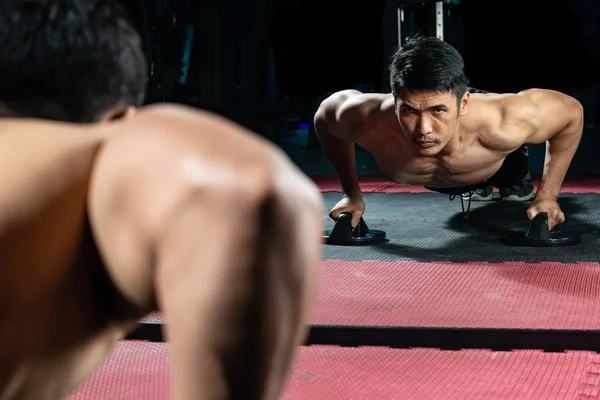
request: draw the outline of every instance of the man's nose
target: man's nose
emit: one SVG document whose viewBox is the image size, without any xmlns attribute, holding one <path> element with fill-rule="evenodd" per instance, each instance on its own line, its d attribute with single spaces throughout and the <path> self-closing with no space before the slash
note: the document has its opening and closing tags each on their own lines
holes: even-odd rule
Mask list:
<svg viewBox="0 0 600 400">
<path fill-rule="evenodd" d="M 417 127 L 417 132 L 421 135 L 427 135 L 432 133 L 432 125 L 428 118 L 421 116 L 419 119 Z"/>
</svg>

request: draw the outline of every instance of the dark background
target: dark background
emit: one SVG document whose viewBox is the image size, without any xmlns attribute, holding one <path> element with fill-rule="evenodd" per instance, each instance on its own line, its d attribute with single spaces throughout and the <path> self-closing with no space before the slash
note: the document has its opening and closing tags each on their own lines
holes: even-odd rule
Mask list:
<svg viewBox="0 0 600 400">
<path fill-rule="evenodd" d="M 284 149 L 305 172 L 311 174 L 331 174 L 332 170 L 312 134 L 310 124 L 318 104 L 327 94 L 341 89 L 356 88 L 365 91 L 388 92 L 387 63 L 398 44 L 397 7 L 404 7 L 403 37 L 416 33 L 435 35 L 435 1 L 354 0 L 120 0 L 125 4 L 143 36 L 151 70 L 148 103 L 167 101 L 199 107 L 224 115 L 268 138 Z M 452 0 L 444 3 L 444 40 L 456 47 L 464 57 L 470 86 L 490 91 L 513 92 L 533 87 L 561 90 L 577 98 L 585 106 L 586 126 L 581 144 L 569 174 L 600 174 L 600 136 L 598 119 L 600 86 L 600 2 L 593 0 Z M 540 174 L 543 166 L 544 145 L 531 147 L 530 167 L 534 174 Z M 377 169 L 369 155 L 359 150 L 356 158 L 360 174 L 377 173 Z"/>
</svg>

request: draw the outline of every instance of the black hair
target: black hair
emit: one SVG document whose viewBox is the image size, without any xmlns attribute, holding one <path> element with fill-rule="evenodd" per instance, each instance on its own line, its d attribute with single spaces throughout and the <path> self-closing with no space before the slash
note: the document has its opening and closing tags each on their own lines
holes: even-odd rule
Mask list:
<svg viewBox="0 0 600 400">
<path fill-rule="evenodd" d="M 147 65 L 139 35 L 118 3 L 110 0 L 3 0 L 0 4 L 0 104 L 20 116 L 78 122 L 94 122 L 111 109 L 130 105 L 141 106 L 144 101 L 147 79 Z"/>
<path fill-rule="evenodd" d="M 418 35 L 407 39 L 402 47 L 397 50 L 393 57 L 389 68 L 390 72 L 390 82 L 393 95 L 397 98 L 402 88 L 411 91 L 422 91 L 429 90 L 443 92 L 453 92 L 459 103 L 467 89 L 463 58 L 457 50 L 449 44 L 435 37 L 428 37 Z"/>
</svg>

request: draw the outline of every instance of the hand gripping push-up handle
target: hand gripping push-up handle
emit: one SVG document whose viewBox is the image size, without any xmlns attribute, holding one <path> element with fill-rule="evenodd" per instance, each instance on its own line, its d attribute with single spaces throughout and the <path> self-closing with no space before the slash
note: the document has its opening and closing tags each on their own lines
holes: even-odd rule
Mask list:
<svg viewBox="0 0 600 400">
<path fill-rule="evenodd" d="M 578 244 L 582 241 L 579 236 L 565 233 L 561 231 L 559 227 L 551 231 L 549 230 L 547 213 L 540 213 L 535 216 L 531 223 L 530 229 L 524 234 L 517 234 L 509 235 L 505 240 L 508 244 L 517 246 L 538 247 L 549 247 L 570 246 Z"/>
<path fill-rule="evenodd" d="M 324 239 L 326 244 L 335 245 L 346 245 L 350 246 L 355 245 L 366 245 L 384 242 L 386 241 L 386 234 L 384 231 L 376 230 L 370 230 L 364 221 L 362 216 L 358 225 L 355 229 L 352 229 L 352 213 L 342 213 L 337 218 L 333 229 L 324 231 L 322 238 Z"/>
</svg>

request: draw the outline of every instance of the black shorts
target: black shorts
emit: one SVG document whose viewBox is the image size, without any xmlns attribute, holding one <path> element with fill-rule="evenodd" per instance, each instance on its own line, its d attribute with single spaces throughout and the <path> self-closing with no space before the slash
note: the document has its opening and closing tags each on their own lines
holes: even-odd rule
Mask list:
<svg viewBox="0 0 600 400">
<path fill-rule="evenodd" d="M 449 194 L 459 194 L 473 192 L 471 191 L 489 186 L 499 188 L 511 186 L 517 184 L 526 177 L 529 172 L 528 157 L 528 149 L 525 144 L 512 153 L 508 154 L 499 170 L 487 180 L 478 184 L 460 187 L 450 188 L 436 188 L 425 186 L 429 190 L 435 191 L 440 193 Z"/>
<path fill-rule="evenodd" d="M 500 168 L 494 175 L 484 182 L 477 184 L 468 186 L 452 188 L 435 188 L 424 186 L 429 190 L 435 191 L 440 193 L 449 194 L 457 194 L 468 193 L 474 190 L 490 186 L 498 188 L 511 186 L 519 183 L 522 179 L 526 177 L 529 172 L 528 157 L 528 149 L 525 144 L 518 149 L 508 155 Z M 468 87 L 469 93 L 492 93 L 486 91 Z"/>
</svg>

